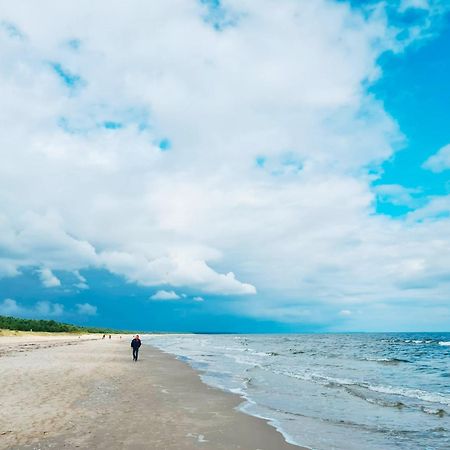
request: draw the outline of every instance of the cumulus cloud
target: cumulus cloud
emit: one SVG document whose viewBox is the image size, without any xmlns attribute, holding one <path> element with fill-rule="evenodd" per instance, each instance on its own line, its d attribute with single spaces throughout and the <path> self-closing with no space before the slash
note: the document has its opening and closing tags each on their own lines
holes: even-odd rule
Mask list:
<svg viewBox="0 0 450 450">
<path fill-rule="evenodd" d="M 375 194 L 370 185 L 384 161 L 391 157 L 403 138 L 397 126 L 366 87 L 382 75 L 378 62 L 382 52 L 401 50 L 428 29 L 435 11 L 427 4 L 427 21 L 411 30 L 410 39 L 396 39 L 401 30 L 388 22 L 386 1 L 364 11 L 344 2 L 276 0 L 222 2 L 222 15 L 212 14 L 205 4 L 188 0 L 116 3 L 79 1 L 74 8 L 46 0 L 20 8 L 16 2 L 4 2 L 0 19 L 10 27 L 0 29 L 0 118 L 5 132 L 0 132 L 0 204 L 0 276 L 18 276 L 22 267 L 75 272 L 87 268 L 104 268 L 135 284 L 183 289 L 190 288 L 201 294 L 230 295 L 229 306 L 240 313 L 283 320 L 326 321 L 326 316 L 314 313 L 314 305 L 341 305 L 405 299 L 441 301 L 449 290 L 445 275 L 450 262 L 442 250 L 450 241 L 450 220 L 441 215 L 428 220 L 425 206 L 402 221 L 374 214 Z M 384 194 L 397 201 L 410 202 L 414 192 L 384 188 Z M 415 277 L 440 280 L 425 290 L 405 287 Z M 403 1 L 404 10 L 426 2 Z"/>
<path fill-rule="evenodd" d="M 204 298 L 199 296 L 195 296 L 194 298 L 193 296 L 193 300 L 197 302 L 203 302 L 204 300 Z"/>
<path fill-rule="evenodd" d="M 180 297 L 177 293 L 172 290 L 173 291 L 158 290 L 155 294 L 150 297 L 150 299 L 155 300 L 175 300 L 180 299 Z"/>
<path fill-rule="evenodd" d="M 86 316 L 92 316 L 97 314 L 97 307 L 91 304 L 87 303 L 76 304 L 74 310 L 66 310 L 63 304 L 47 301 L 38 301 L 31 305 L 24 306 L 23 304 L 19 304 L 15 299 L 5 298 L 0 304 L 0 315 L 15 316 L 29 318 L 43 318 L 45 319 L 58 318 L 66 314 L 72 315 L 75 314 Z"/>
<path fill-rule="evenodd" d="M 83 303 L 81 304 L 76 304 L 76 309 L 78 314 L 88 316 L 92 316 L 97 314 L 97 307 L 88 303 Z"/>
<path fill-rule="evenodd" d="M 34 310 L 38 316 L 47 317 L 56 317 L 61 316 L 64 312 L 64 307 L 62 304 L 45 301 L 40 301 L 35 304 Z"/>
<path fill-rule="evenodd" d="M 433 172 L 439 173 L 444 171 L 450 169 L 450 144 L 449 144 L 439 149 L 437 153 L 431 156 L 424 162 L 423 167 Z"/>
<path fill-rule="evenodd" d="M 36 265 L 42 268 L 44 279 L 48 278 L 48 272 L 54 269 L 63 270 L 74 270 L 96 264 L 96 253 L 94 248 L 90 243 L 76 238 L 67 230 L 61 214 L 54 210 L 50 211 L 45 203 L 45 197 L 38 199 L 47 211 L 43 213 L 38 213 L 22 207 L 17 204 L 12 203 L 12 198 L 4 202 L 4 211 L 9 210 L 10 214 L 0 213 L 0 247 L 2 251 L 0 255 L 0 275 L 20 275 L 20 267 Z M 18 179 L 16 186 L 21 186 Z"/>
<path fill-rule="evenodd" d="M 152 286 L 164 284 L 169 284 L 175 286 L 183 286 L 187 285 L 201 289 L 205 292 L 224 294 L 252 294 L 256 293 L 255 287 L 249 284 L 238 281 L 233 273 L 222 274 L 218 273 L 208 266 L 206 262 L 198 259 L 193 256 L 179 255 L 173 255 L 150 259 L 144 255 L 140 255 L 124 252 L 104 252 L 99 256 L 102 262 L 111 272 L 124 275 L 129 280 L 145 286 Z"/>
<path fill-rule="evenodd" d="M 61 284 L 60 280 L 53 274 L 51 270 L 47 268 L 43 268 L 38 271 L 39 275 L 39 277 L 43 285 L 43 286 L 48 287 L 47 288 L 60 286 Z"/>
<path fill-rule="evenodd" d="M 12 316 L 16 315 L 20 313 L 21 309 L 17 303 L 14 299 L 6 298 L 0 304 L 0 314 L 3 315 L 8 316 Z"/>
<path fill-rule="evenodd" d="M 5 315 L 32 318 L 51 318 L 58 317 L 64 314 L 64 306 L 58 303 L 54 303 L 47 301 L 37 301 L 34 305 L 25 307 L 21 305 L 15 300 L 7 298 L 0 303 L 0 314 Z"/>
</svg>

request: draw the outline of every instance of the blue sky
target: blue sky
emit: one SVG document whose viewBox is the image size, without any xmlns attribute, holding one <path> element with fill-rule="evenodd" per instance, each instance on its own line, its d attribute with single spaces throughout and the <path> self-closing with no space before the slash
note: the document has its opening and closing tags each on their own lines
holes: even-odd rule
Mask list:
<svg viewBox="0 0 450 450">
<path fill-rule="evenodd" d="M 405 146 L 383 165 L 383 176 L 376 182 L 380 184 L 400 184 L 407 187 L 421 189 L 415 196 L 419 199 L 432 195 L 444 195 L 449 193 L 449 172 L 434 173 L 421 167 L 425 161 L 448 143 L 450 139 L 448 126 L 449 118 L 448 105 L 450 101 L 450 91 L 448 85 L 450 70 L 449 50 L 450 46 L 450 17 L 446 14 L 438 28 L 437 35 L 432 39 L 411 48 L 401 55 L 386 54 L 381 57 L 380 62 L 383 68 L 383 77 L 372 89 L 375 95 L 383 101 L 387 110 L 395 119 L 406 138 Z M 400 215 L 403 211 L 384 204 L 379 206 L 379 211 L 394 215 Z"/>
<path fill-rule="evenodd" d="M 354 2 L 317 0 L 306 3 L 291 0 L 254 2 L 177 0 L 177 9 L 162 2 L 105 8 L 82 1 L 71 7 L 54 7 L 50 1 L 26 11 L 8 4 L 0 18 L 0 44 L 4 57 L 0 65 L 2 119 L 6 126 L 0 134 L 0 314 L 53 319 L 80 324 L 144 330 L 262 332 L 450 330 L 450 152 L 449 103 L 450 55 L 450 16 L 445 2 L 418 0 Z M 51 12 L 58 18 L 56 27 L 43 27 Z"/>
</svg>

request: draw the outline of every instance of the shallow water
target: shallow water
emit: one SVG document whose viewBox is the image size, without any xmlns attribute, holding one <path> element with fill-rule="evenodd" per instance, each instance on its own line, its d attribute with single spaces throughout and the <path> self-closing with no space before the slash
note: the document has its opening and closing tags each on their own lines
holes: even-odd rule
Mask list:
<svg viewBox="0 0 450 450">
<path fill-rule="evenodd" d="M 151 344 L 184 360 L 202 372 L 202 379 L 208 384 L 240 394 L 246 399 L 241 408 L 249 414 L 267 418 L 282 431 L 288 441 L 320 450 L 341 449 L 377 449 L 450 449 L 450 333 L 410 333 L 378 334 L 321 334 L 275 335 L 169 335 L 151 338 Z"/>
</svg>

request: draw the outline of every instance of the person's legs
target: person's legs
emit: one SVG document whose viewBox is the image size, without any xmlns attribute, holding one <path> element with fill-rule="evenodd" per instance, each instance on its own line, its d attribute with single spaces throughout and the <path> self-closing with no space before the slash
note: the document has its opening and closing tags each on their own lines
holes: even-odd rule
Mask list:
<svg viewBox="0 0 450 450">
<path fill-rule="evenodd" d="M 136 354 L 135 361 L 139 360 L 138 359 L 138 356 L 139 348 L 136 348 L 135 350 Z"/>
<path fill-rule="evenodd" d="M 135 348 L 133 348 L 133 360 L 136 361 L 137 359 L 137 349 Z"/>
</svg>

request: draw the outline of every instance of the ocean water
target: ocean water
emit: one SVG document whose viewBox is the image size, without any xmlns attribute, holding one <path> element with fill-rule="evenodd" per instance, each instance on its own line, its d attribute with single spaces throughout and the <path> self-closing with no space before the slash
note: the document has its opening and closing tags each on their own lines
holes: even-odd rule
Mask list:
<svg viewBox="0 0 450 450">
<path fill-rule="evenodd" d="M 185 361 L 201 372 L 204 383 L 239 394 L 243 397 L 242 410 L 249 414 L 266 418 L 283 433 L 287 441 L 319 450 L 352 450 L 417 449 L 432 450 L 450 449 L 450 333 L 424 333 L 360 334 L 238 335 L 168 335 L 149 338 L 147 342 Z"/>
</svg>

